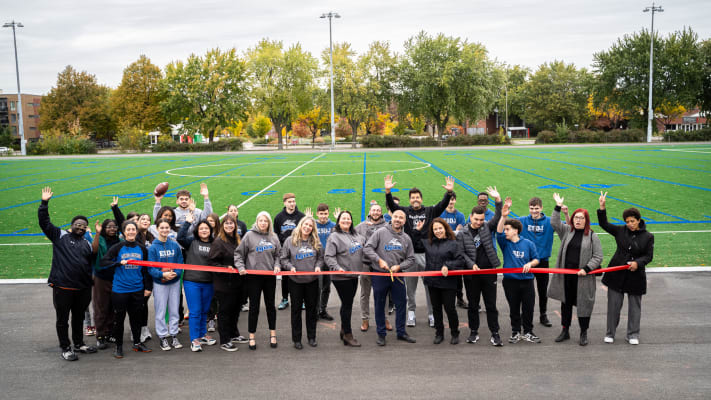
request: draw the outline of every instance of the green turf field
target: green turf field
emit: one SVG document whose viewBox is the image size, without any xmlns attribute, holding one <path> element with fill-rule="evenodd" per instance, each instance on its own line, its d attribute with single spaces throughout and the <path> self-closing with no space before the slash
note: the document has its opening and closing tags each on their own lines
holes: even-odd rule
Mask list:
<svg viewBox="0 0 711 400">
<path fill-rule="evenodd" d="M 544 199 L 544 212 L 549 215 L 554 205 L 552 194 L 559 191 L 571 209 L 582 207 L 592 211 L 593 223 L 600 189 L 608 192 L 608 217 L 621 218 L 622 209 L 634 206 L 640 209 L 650 231 L 657 232 L 654 266 L 691 266 L 711 264 L 711 256 L 707 251 L 711 242 L 711 145 L 646 146 L 499 148 L 480 148 L 434 151 L 403 150 L 396 152 L 375 151 L 344 153 L 293 153 L 142 156 L 105 156 L 52 159 L 40 158 L 26 160 L 0 159 L 0 278 L 42 278 L 47 276 L 51 255 L 51 247 L 38 229 L 37 216 L 41 187 L 51 186 L 55 194 L 49 205 L 54 225 L 68 226 L 72 216 L 80 213 L 89 216 L 92 221 L 111 217 L 109 206 L 112 196 L 118 196 L 124 213 L 131 211 L 151 212 L 153 204 L 152 190 L 158 182 L 169 181 L 170 189 L 162 204 L 175 205 L 173 192 L 184 187 L 197 195 L 201 181 L 207 183 L 214 210 L 223 215 L 228 204 L 242 204 L 239 217 L 250 225 L 258 211 L 266 210 L 275 215 L 282 208 L 281 193 L 296 192 L 298 208 L 315 207 L 320 202 L 350 210 L 358 221 L 367 214 L 367 205 L 372 199 L 384 204 L 383 177 L 394 173 L 403 203 L 407 202 L 407 189 L 416 185 L 423 191 L 425 206 L 441 200 L 445 175 L 455 176 L 459 209 L 468 214 L 475 202 L 476 193 L 494 184 L 504 196 L 512 196 L 515 215 L 527 214 L 527 200 L 534 195 Z M 606 263 L 614 250 L 614 243 L 608 235 L 602 235 Z"/>
</svg>

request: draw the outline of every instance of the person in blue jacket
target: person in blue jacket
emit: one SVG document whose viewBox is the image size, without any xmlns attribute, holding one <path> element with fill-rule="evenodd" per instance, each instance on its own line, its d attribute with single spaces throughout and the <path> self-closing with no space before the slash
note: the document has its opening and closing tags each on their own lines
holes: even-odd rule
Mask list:
<svg viewBox="0 0 711 400">
<path fill-rule="evenodd" d="M 554 231 L 551 225 L 550 218 L 545 215 L 542 211 L 542 201 L 539 197 L 534 197 L 529 200 L 529 215 L 518 218 L 522 225 L 521 237 L 529 240 L 535 244 L 538 254 L 540 263 L 537 268 L 549 268 L 549 260 L 552 250 Z M 534 275 L 536 283 L 536 288 L 538 292 L 539 314 L 539 320 L 542 326 L 551 327 L 552 325 L 547 316 L 547 290 L 549 282 L 549 273 L 537 273 L 532 275 Z"/>
<path fill-rule="evenodd" d="M 497 239 L 503 255 L 503 268 L 523 268 L 523 273 L 504 273 L 503 283 L 505 295 L 509 304 L 512 330 L 508 343 L 517 343 L 522 339 L 529 342 L 540 343 L 540 338 L 533 333 L 533 312 L 535 304 L 535 293 L 533 281 L 533 274 L 529 272 L 531 268 L 536 267 L 539 263 L 537 249 L 533 242 L 520 236 L 522 229 L 522 224 L 518 219 L 507 219 L 511 204 L 511 199 L 507 197 L 502 210 L 502 215 L 497 227 Z M 521 328 L 523 324 L 523 335 L 521 335 Z"/>
<path fill-rule="evenodd" d="M 156 333 L 160 339 L 160 346 L 162 350 L 167 351 L 172 347 L 178 349 L 183 347 L 177 338 L 180 318 L 179 307 L 181 289 L 179 284 L 182 270 L 169 268 L 150 268 L 149 273 L 153 279 L 154 285 L 153 289 L 155 313 L 155 325 Z M 159 234 L 152 243 L 148 250 L 148 261 L 183 264 L 183 255 L 179 244 L 168 237 L 172 230 L 168 220 L 158 219 L 155 225 Z M 165 315 L 167 308 L 169 325 L 166 325 Z"/>
</svg>

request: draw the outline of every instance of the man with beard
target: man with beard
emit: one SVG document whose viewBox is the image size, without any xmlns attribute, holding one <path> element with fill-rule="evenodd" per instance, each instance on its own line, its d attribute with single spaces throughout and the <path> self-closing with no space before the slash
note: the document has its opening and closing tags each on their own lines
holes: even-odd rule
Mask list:
<svg viewBox="0 0 711 400">
<path fill-rule="evenodd" d="M 293 230 L 295 229 L 299 222 L 304 216 L 306 215 L 299 211 L 296 205 L 295 194 L 293 193 L 285 193 L 283 196 L 283 202 L 284 206 L 283 210 L 276 215 L 274 219 L 274 232 L 277 234 L 280 244 L 283 244 L 285 240 L 290 237 Z M 281 279 L 282 299 L 278 307 L 279 310 L 283 310 L 289 306 L 289 302 L 288 279 Z"/>
<path fill-rule="evenodd" d="M 366 220 L 362 222 L 355 228 L 357 233 L 365 237 L 366 241 L 379 229 L 387 225 L 383 217 L 382 209 L 380 205 L 376 203 L 371 203 L 369 214 Z M 360 275 L 360 289 L 361 287 L 360 300 L 361 316 L 362 320 L 361 331 L 366 332 L 369 328 L 369 308 L 371 288 L 371 276 L 365 275 Z M 391 330 L 392 328 L 386 319 L 386 329 Z M 365 264 L 370 268 L 370 263 L 366 260 Z"/>
</svg>

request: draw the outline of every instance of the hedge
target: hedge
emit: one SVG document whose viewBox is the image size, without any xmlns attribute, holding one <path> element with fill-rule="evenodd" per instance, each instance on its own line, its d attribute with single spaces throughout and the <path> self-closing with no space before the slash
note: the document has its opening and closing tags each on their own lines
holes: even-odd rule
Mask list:
<svg viewBox="0 0 711 400">
<path fill-rule="evenodd" d="M 405 136 L 392 136 L 368 135 L 359 139 L 363 148 L 387 148 L 410 147 L 432 147 L 439 146 L 439 142 L 435 138 L 428 137 L 421 139 Z"/>
<path fill-rule="evenodd" d="M 171 141 L 159 142 L 152 147 L 152 152 L 208 152 L 231 151 L 238 151 L 243 149 L 243 143 L 241 139 L 224 139 L 219 141 L 210 143 L 182 143 Z"/>
<path fill-rule="evenodd" d="M 671 142 L 696 141 L 711 141 L 711 127 L 693 131 L 684 131 L 680 130 L 674 131 L 666 131 L 663 135 L 664 141 Z"/>
<path fill-rule="evenodd" d="M 561 134 L 551 131 L 545 130 L 538 133 L 536 140 L 536 144 L 557 143 L 610 143 L 633 142 L 646 142 L 646 133 L 640 129 L 631 129 L 621 130 L 617 130 L 603 131 L 582 130 L 578 131 L 571 131 L 566 134 Z"/>
<path fill-rule="evenodd" d="M 506 136 L 502 135 L 460 135 L 458 136 L 449 137 L 446 141 L 446 146 L 463 146 L 486 145 L 494 145 L 511 144 L 511 139 Z"/>
<path fill-rule="evenodd" d="M 58 154 L 62 155 L 85 154 L 97 154 L 96 144 L 93 140 L 87 139 L 60 137 L 49 137 L 40 141 L 34 142 L 28 142 L 26 150 L 28 155 L 37 155 Z"/>
</svg>

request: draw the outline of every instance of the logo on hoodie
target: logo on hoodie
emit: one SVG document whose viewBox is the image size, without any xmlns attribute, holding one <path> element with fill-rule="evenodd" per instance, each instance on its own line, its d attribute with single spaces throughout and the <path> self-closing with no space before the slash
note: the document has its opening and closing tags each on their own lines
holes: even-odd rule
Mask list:
<svg viewBox="0 0 711 400">
<path fill-rule="evenodd" d="M 362 244 L 356 240 L 352 240 L 351 243 L 349 250 L 349 254 L 353 254 L 359 250 L 362 249 Z"/>
<path fill-rule="evenodd" d="M 283 233 L 287 231 L 293 230 L 296 228 L 297 224 L 293 219 L 286 219 L 282 224 L 280 228 L 281 232 Z"/>
<path fill-rule="evenodd" d="M 311 247 L 303 246 L 301 246 L 298 250 L 297 254 L 295 256 L 296 260 L 301 260 L 312 257 L 315 257 L 316 254 Z"/>
<path fill-rule="evenodd" d="M 543 225 L 528 225 L 527 227 L 527 231 L 530 232 L 536 233 L 540 233 L 544 232 L 545 228 Z"/>
<path fill-rule="evenodd" d="M 269 241 L 264 239 L 260 239 L 260 241 L 256 247 L 255 250 L 256 252 L 260 253 L 274 249 L 275 247 L 273 243 Z"/>
<path fill-rule="evenodd" d="M 384 246 L 385 251 L 395 251 L 402 250 L 403 247 L 401 243 L 398 239 L 394 238 L 393 238 Z"/>
</svg>

